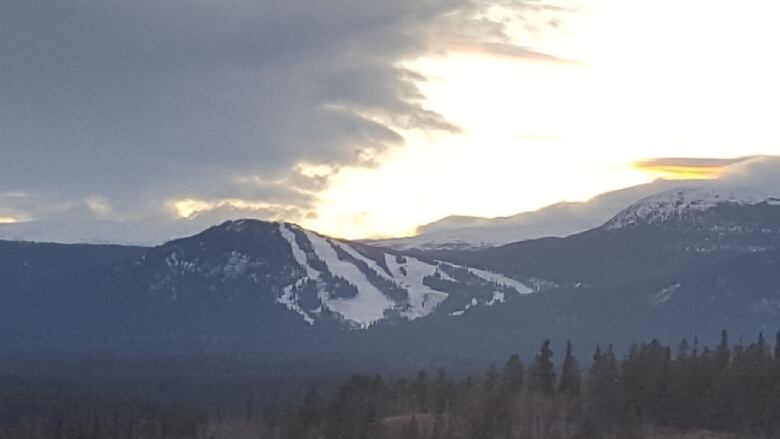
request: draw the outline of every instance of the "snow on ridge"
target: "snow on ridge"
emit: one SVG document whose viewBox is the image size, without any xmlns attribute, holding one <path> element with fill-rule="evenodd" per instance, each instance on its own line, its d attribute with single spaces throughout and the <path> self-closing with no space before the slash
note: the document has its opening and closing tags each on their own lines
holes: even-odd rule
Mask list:
<svg viewBox="0 0 780 439">
<path fill-rule="evenodd" d="M 339 259 L 333 241 L 308 231 L 303 230 L 312 246 L 313 251 L 318 258 L 323 261 L 328 270 L 332 275 L 340 277 L 356 287 L 359 293 L 356 297 L 345 299 L 335 299 L 328 297 L 322 297 L 324 306 L 340 315 L 347 320 L 365 328 L 384 318 L 385 311 L 393 308 L 395 304 L 382 293 L 378 288 L 374 286 L 360 269 L 349 261 L 343 261 Z"/>
<path fill-rule="evenodd" d="M 763 203 L 780 207 L 780 194 L 763 188 L 732 186 L 716 183 L 704 186 L 682 187 L 662 192 L 645 198 L 631 205 L 605 224 L 606 229 L 612 230 L 643 223 L 655 223 L 662 222 L 675 218 L 680 218 L 692 212 L 702 212 L 722 204 L 745 205 L 753 205 Z"/>
<path fill-rule="evenodd" d="M 297 241 L 294 233 L 287 224 L 280 224 L 279 229 L 282 236 L 290 245 L 293 257 L 298 264 L 306 270 L 307 277 L 311 279 L 318 279 L 321 274 L 315 269 L 308 263 L 308 259 L 306 254 L 300 247 Z"/>
<path fill-rule="evenodd" d="M 471 308 L 477 306 L 479 303 L 477 299 L 476 298 L 472 298 L 471 300 L 462 310 L 451 312 L 450 315 L 455 317 L 462 316 L 467 311 Z"/>
<path fill-rule="evenodd" d="M 449 293 L 437 290 L 426 285 L 425 279 L 434 276 L 455 283 L 459 282 L 441 270 L 442 266 L 450 266 L 468 271 L 482 281 L 496 284 L 507 289 L 494 292 L 493 297 L 482 304 L 491 305 L 505 302 L 507 290 L 513 290 L 521 295 L 535 292 L 534 288 L 512 278 L 493 272 L 461 266 L 439 261 L 428 262 L 409 256 L 399 256 L 387 252 L 383 254 L 384 264 L 367 257 L 349 243 L 325 237 L 290 224 L 281 223 L 279 227 L 280 234 L 289 243 L 294 261 L 305 270 L 305 275 L 284 289 L 276 301 L 302 316 L 307 323 L 314 324 L 311 312 L 318 315 L 322 310 L 308 311 L 302 308 L 296 295 L 296 289 L 309 279 L 317 281 L 317 295 L 323 307 L 339 315 L 346 321 L 364 329 L 385 318 L 386 311 L 396 309 L 402 318 L 413 320 L 430 315 L 449 297 Z M 358 295 L 347 298 L 333 298 L 328 290 L 321 271 L 311 266 L 309 258 L 318 258 L 324 265 L 327 273 L 342 278 L 357 289 Z M 408 300 L 397 301 L 386 295 L 379 286 L 372 283 L 373 275 L 391 283 L 406 291 Z M 295 238 L 300 231 L 311 246 L 311 251 L 305 251 Z M 481 304 L 475 297 L 466 309 Z"/>
<path fill-rule="evenodd" d="M 340 248 L 346 253 L 352 257 L 364 263 L 373 271 L 378 275 L 388 280 L 394 281 L 395 279 L 387 274 L 383 268 L 378 265 L 375 261 L 371 259 L 366 257 L 358 251 L 353 247 L 339 241 L 332 241 L 332 244 Z"/>
<path fill-rule="evenodd" d="M 468 268 L 469 272 L 478 277 L 489 282 L 493 282 L 506 287 L 512 288 L 520 295 L 530 294 L 535 292 L 532 288 L 521 282 L 501 274 L 474 268 Z"/>
<path fill-rule="evenodd" d="M 447 299 L 449 294 L 432 289 L 424 284 L 424 279 L 435 274 L 439 266 L 425 263 L 415 258 L 403 256 L 404 262 L 399 262 L 396 256 L 386 253 L 385 258 L 386 263 L 394 278 L 401 283 L 408 293 L 410 308 L 401 314 L 411 320 L 426 316 L 435 310 L 441 302 Z"/>
<path fill-rule="evenodd" d="M 303 310 L 300 306 L 295 300 L 295 296 L 293 291 L 294 285 L 290 285 L 284 288 L 283 293 L 276 301 L 281 304 L 285 305 L 289 309 L 297 313 L 302 316 L 305 322 L 310 325 L 314 325 L 314 320 L 307 312 Z"/>
<path fill-rule="evenodd" d="M 661 290 L 651 296 L 649 300 L 651 305 L 655 307 L 662 305 L 669 301 L 674 295 L 682 286 L 681 283 L 677 283 Z"/>
<path fill-rule="evenodd" d="M 502 291 L 494 291 L 493 296 L 490 301 L 486 303 L 489 307 L 497 303 L 505 303 L 505 293 Z"/>
<path fill-rule="evenodd" d="M 409 299 L 409 309 L 402 311 L 401 315 L 411 320 L 425 316 L 434 311 L 437 306 L 447 298 L 449 294 L 434 290 L 424 285 L 425 277 L 432 275 L 437 271 L 437 266 L 425 263 L 415 258 L 403 256 L 405 263 L 399 263 L 394 255 L 385 252 L 385 261 L 391 275 L 388 275 L 386 271 L 373 260 L 364 256 L 352 246 L 334 240 L 333 243 L 352 257 L 364 263 L 379 276 L 395 283 L 407 291 Z"/>
</svg>

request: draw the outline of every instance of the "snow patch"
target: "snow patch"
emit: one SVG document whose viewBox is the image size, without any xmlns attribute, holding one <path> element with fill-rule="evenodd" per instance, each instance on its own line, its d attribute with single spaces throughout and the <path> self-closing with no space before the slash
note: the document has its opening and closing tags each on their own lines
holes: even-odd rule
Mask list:
<svg viewBox="0 0 780 439">
<path fill-rule="evenodd" d="M 457 311 L 450 313 L 450 316 L 461 316 L 468 310 L 473 307 L 478 305 L 479 301 L 475 298 L 472 298 L 471 302 L 465 306 L 463 310 Z"/>
<path fill-rule="evenodd" d="M 340 260 L 334 246 L 333 241 L 310 232 L 303 230 L 311 244 L 315 255 L 322 260 L 332 275 L 343 278 L 358 289 L 358 294 L 354 297 L 347 299 L 334 299 L 321 294 L 320 298 L 325 307 L 339 314 L 347 320 L 355 323 L 361 327 L 365 328 L 380 320 L 384 317 L 385 311 L 394 307 L 394 303 L 387 298 L 379 289 L 375 287 L 358 267 L 347 261 Z"/>
<path fill-rule="evenodd" d="M 678 283 L 668 287 L 661 290 L 650 297 L 650 304 L 655 307 L 660 306 L 664 304 L 670 300 L 677 291 L 681 288 L 682 284 Z"/>
<path fill-rule="evenodd" d="M 426 316 L 435 310 L 448 296 L 448 294 L 430 288 L 424 284 L 424 279 L 429 276 L 433 276 L 438 270 L 438 266 L 425 263 L 415 258 L 409 257 L 404 257 L 403 262 L 399 262 L 395 256 L 390 254 L 385 254 L 385 260 L 389 270 L 395 280 L 399 283 L 406 289 L 409 297 L 409 309 L 402 312 L 403 316 L 411 320 Z"/>
<path fill-rule="evenodd" d="M 294 285 L 289 285 L 283 289 L 282 295 L 276 299 L 276 302 L 285 305 L 289 309 L 297 313 L 303 317 L 304 321 L 310 325 L 314 325 L 314 319 L 310 316 L 300 307 L 296 301 L 297 297 L 295 297 L 294 290 Z"/>
<path fill-rule="evenodd" d="M 482 279 L 503 286 L 513 289 L 520 295 L 531 294 L 535 292 L 532 288 L 521 282 L 498 273 L 472 268 L 468 268 L 469 272 Z"/>
<path fill-rule="evenodd" d="M 307 277 L 311 279 L 318 279 L 320 275 L 320 272 L 309 265 L 306 253 L 302 250 L 297 241 L 294 233 L 287 224 L 280 224 L 279 229 L 282 236 L 290 245 L 293 256 L 297 264 L 305 269 Z"/>
<path fill-rule="evenodd" d="M 493 296 L 489 302 L 487 302 L 487 306 L 491 306 L 497 303 L 504 303 L 505 301 L 505 293 L 502 291 L 494 291 Z"/>
</svg>

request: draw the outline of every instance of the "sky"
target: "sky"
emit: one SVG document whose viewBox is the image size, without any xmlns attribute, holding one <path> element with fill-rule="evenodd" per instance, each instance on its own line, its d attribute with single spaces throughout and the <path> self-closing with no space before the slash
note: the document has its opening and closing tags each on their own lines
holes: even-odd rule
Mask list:
<svg viewBox="0 0 780 439">
<path fill-rule="evenodd" d="M 657 178 L 716 178 L 739 157 L 780 154 L 780 131 L 776 130 L 780 67 L 773 56 L 780 29 L 772 23 L 780 7 L 765 1 L 513 0 L 115 0 L 9 0 L 0 5 L 0 224 L 35 221 L 85 224 L 98 221 L 159 226 L 190 221 L 206 224 L 239 217 L 291 221 L 330 235 L 352 238 L 410 235 L 419 226 L 449 215 L 502 216 L 535 209 L 562 200 L 576 201 Z"/>
</svg>

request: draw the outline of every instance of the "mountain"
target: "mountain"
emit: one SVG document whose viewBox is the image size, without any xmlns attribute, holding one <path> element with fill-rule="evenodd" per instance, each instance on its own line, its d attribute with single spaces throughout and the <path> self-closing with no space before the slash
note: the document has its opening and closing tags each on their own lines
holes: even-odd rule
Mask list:
<svg viewBox="0 0 780 439">
<path fill-rule="evenodd" d="M 670 190 L 651 196 L 631 205 L 600 227 L 565 238 L 546 238 L 515 243 L 500 247 L 480 250 L 433 252 L 433 257 L 511 275 L 519 274 L 548 279 L 560 286 L 542 294 L 529 296 L 500 308 L 479 310 L 447 325 L 450 352 L 466 348 L 489 355 L 490 350 L 502 346 L 506 349 L 533 349 L 526 343 L 528 338 L 550 338 L 559 343 L 569 339 L 592 348 L 593 343 L 606 341 L 624 349 L 633 341 L 654 337 L 675 343 L 684 337 L 712 340 L 721 329 L 727 329 L 737 336 L 754 337 L 760 332 L 771 335 L 780 328 L 780 291 L 777 287 L 780 273 L 780 205 L 772 191 L 715 184 L 706 184 Z M 476 336 L 472 330 L 478 326 L 481 331 Z M 448 349 L 439 342 L 438 349 Z"/>
<path fill-rule="evenodd" d="M 113 264 L 96 266 L 86 265 L 82 271 L 68 271 L 51 278 L 39 288 L 16 297 L 0 313 L 6 327 L 42 343 L 70 336 L 76 339 L 138 344 L 145 341 L 185 344 L 197 344 L 205 340 L 212 344 L 224 346 L 248 345 L 273 347 L 283 341 L 347 330 L 364 329 L 382 324 L 398 324 L 430 316 L 435 313 L 455 318 L 470 309 L 493 306 L 553 286 L 535 278 L 508 277 L 497 273 L 420 257 L 411 256 L 326 237 L 290 224 L 242 220 L 228 222 L 191 237 L 177 240 L 139 252 L 129 252 L 123 260 Z M 49 248 L 46 244 L 26 244 Z"/>
<path fill-rule="evenodd" d="M 771 191 L 701 182 L 658 193 L 635 202 L 598 227 L 568 237 L 527 240 L 493 248 L 437 251 L 400 251 L 326 237 L 290 224 L 246 220 L 226 222 L 196 235 L 151 248 L 80 247 L 62 256 L 76 258 L 81 250 L 95 253 L 61 272 L 52 244 L 13 243 L 21 250 L 33 245 L 46 250 L 38 263 L 40 281 L 4 291 L 0 317 L 0 350 L 83 349 L 252 352 L 282 358 L 328 358 L 337 361 L 363 356 L 389 365 L 445 358 L 467 360 L 500 358 L 509 352 L 531 353 L 540 339 L 549 338 L 560 344 L 571 338 L 584 354 L 598 341 L 624 349 L 633 341 L 654 338 L 675 342 L 684 336 L 707 341 L 724 329 L 749 337 L 777 330 L 780 325 L 780 203 Z"/>
<path fill-rule="evenodd" d="M 535 211 L 522 213 L 508 217 L 486 218 L 463 216 L 452 216 L 418 228 L 416 237 L 365 241 L 366 243 L 401 250 L 418 249 L 427 251 L 472 249 L 499 246 L 514 242 L 547 237 L 563 237 L 598 227 L 631 204 L 643 198 L 672 188 L 696 185 L 696 181 L 674 181 L 660 179 L 650 183 L 601 194 L 585 202 L 561 202 Z"/>
<path fill-rule="evenodd" d="M 712 184 L 707 186 L 697 186 L 686 188 L 678 188 L 648 197 L 630 206 L 606 224 L 606 229 L 614 229 L 647 226 L 687 232 L 707 232 L 732 235 L 758 232 L 768 234 L 776 233 L 780 217 L 776 216 L 780 205 L 780 194 L 753 187 L 736 187 L 719 184 Z"/>
<path fill-rule="evenodd" d="M 152 246 L 159 245 L 174 238 L 189 236 L 202 230 L 215 223 L 207 218 L 200 218 L 196 217 L 184 219 L 163 219 L 155 221 L 122 222 L 110 220 L 82 219 L 64 219 L 38 220 L 4 224 L 0 224 L 0 240 L 48 243 L 75 244 L 108 244 L 132 246 Z"/>
<path fill-rule="evenodd" d="M 762 193 L 759 189 L 732 187 L 718 184 L 700 185 L 673 189 L 647 197 L 629 206 L 601 226 L 564 238 L 544 238 L 514 243 L 499 247 L 470 251 L 442 251 L 430 253 L 437 257 L 507 273 L 519 273 L 535 275 L 554 280 L 579 281 L 599 285 L 640 280 L 661 272 L 688 270 L 690 266 L 726 258 L 740 254 L 772 249 L 780 244 L 780 204 L 774 196 Z"/>
</svg>

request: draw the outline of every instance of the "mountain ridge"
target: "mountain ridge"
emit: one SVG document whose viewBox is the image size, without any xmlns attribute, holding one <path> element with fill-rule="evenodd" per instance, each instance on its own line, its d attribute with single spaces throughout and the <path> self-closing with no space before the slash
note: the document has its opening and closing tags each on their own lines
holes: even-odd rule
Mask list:
<svg viewBox="0 0 780 439">
<path fill-rule="evenodd" d="M 540 337 L 586 345 L 595 340 L 626 346 L 634 339 L 706 336 L 725 328 L 747 335 L 775 328 L 780 309 L 780 293 L 775 287 L 780 266 L 780 205 L 752 198 L 736 203 L 734 196 L 701 210 L 701 190 L 686 188 L 682 198 L 696 203 L 677 206 L 676 196 L 661 198 L 705 221 L 701 223 L 680 222 L 669 216 L 616 228 L 609 223 L 568 237 L 528 240 L 493 248 L 462 251 L 401 251 L 326 237 L 291 224 L 246 220 L 228 221 L 193 236 L 152 248 L 123 250 L 112 263 L 93 255 L 90 264 L 48 278 L 45 287 L 22 283 L 23 289 L 0 291 L 0 350 L 23 348 L 159 350 L 259 352 L 283 356 L 342 356 L 367 355 L 401 362 L 424 358 L 486 357 L 512 349 L 532 349 Z M 616 218 L 648 202 L 645 198 L 625 208 Z M 49 245 L 16 243 L 21 248 Z"/>
</svg>

